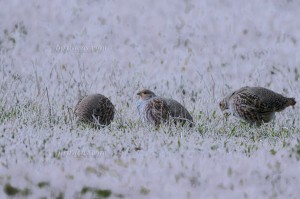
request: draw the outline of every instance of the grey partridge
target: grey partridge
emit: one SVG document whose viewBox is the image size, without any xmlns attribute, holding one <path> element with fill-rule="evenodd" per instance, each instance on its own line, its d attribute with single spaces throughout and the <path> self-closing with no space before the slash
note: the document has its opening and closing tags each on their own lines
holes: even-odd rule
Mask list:
<svg viewBox="0 0 300 199">
<path fill-rule="evenodd" d="M 261 87 L 250 87 L 246 86 L 248 87 L 243 87 L 226 96 L 220 103 L 219 105 L 221 109 L 224 114 L 231 114 L 248 122 L 251 124 L 255 124 L 260 125 L 263 123 L 271 122 L 270 121 L 275 118 L 275 112 L 279 112 L 290 106 L 294 106 L 296 103 L 295 98 L 287 98 L 280 94 L 274 92 L 268 89 Z"/>
<path fill-rule="evenodd" d="M 108 98 L 103 95 L 99 94 L 92 94 L 84 97 L 78 102 L 75 108 L 75 114 L 77 117 L 77 122 L 80 123 L 84 123 L 91 124 L 96 127 L 100 127 L 102 126 L 109 125 L 112 121 L 114 117 L 115 112 L 115 108 L 114 106 Z"/>
<path fill-rule="evenodd" d="M 162 123 L 168 122 L 170 118 L 171 119 L 175 122 L 175 124 L 179 123 L 183 125 L 187 122 L 191 128 L 193 125 L 193 119 L 189 112 L 180 103 L 175 100 L 156 96 L 156 94 L 148 89 L 144 89 L 137 93 L 140 97 L 137 106 L 139 112 L 143 122 L 150 124 L 154 124 L 156 126 L 160 125 Z"/>
</svg>

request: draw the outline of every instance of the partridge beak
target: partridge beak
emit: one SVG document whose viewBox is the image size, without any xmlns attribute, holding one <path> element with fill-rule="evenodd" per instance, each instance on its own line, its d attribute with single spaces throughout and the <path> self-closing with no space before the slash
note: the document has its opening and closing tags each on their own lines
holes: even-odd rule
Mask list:
<svg viewBox="0 0 300 199">
<path fill-rule="evenodd" d="M 138 92 L 137 95 L 140 96 L 141 96 L 141 92 Z"/>
</svg>

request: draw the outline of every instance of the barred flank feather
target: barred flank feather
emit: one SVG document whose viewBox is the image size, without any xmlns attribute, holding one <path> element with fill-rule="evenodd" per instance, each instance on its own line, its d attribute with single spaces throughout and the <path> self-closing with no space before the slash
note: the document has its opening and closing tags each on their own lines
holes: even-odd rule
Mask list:
<svg viewBox="0 0 300 199">
<path fill-rule="evenodd" d="M 149 102 L 145 104 L 144 111 L 145 116 L 144 116 L 148 122 L 148 123 L 152 123 L 156 126 L 158 126 L 162 123 L 168 121 L 169 117 L 169 109 L 166 103 L 163 99 L 156 97 L 149 100 Z"/>
<path fill-rule="evenodd" d="M 108 98 L 100 94 L 93 94 L 91 95 L 85 96 L 84 98 L 79 101 L 75 108 L 75 114 L 77 117 L 77 122 L 79 123 L 83 122 L 84 123 L 90 123 L 97 126 L 108 125 L 110 124 L 114 117 L 115 111 L 114 105 L 111 102 Z"/>
</svg>

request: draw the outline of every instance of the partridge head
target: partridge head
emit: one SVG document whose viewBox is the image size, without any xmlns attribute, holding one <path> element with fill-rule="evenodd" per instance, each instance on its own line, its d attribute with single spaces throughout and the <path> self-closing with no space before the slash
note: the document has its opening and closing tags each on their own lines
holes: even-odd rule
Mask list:
<svg viewBox="0 0 300 199">
<path fill-rule="evenodd" d="M 147 89 L 144 89 L 137 93 L 138 96 L 140 96 L 140 100 L 148 100 L 154 97 L 156 97 L 155 93 Z"/>
</svg>

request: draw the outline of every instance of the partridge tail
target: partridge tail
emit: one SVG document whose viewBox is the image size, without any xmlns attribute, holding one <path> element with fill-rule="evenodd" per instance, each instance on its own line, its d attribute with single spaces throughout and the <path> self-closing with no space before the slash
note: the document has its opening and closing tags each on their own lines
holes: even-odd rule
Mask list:
<svg viewBox="0 0 300 199">
<path fill-rule="evenodd" d="M 288 103 L 286 103 L 290 106 L 294 106 L 296 103 L 295 98 L 288 98 Z"/>
</svg>

